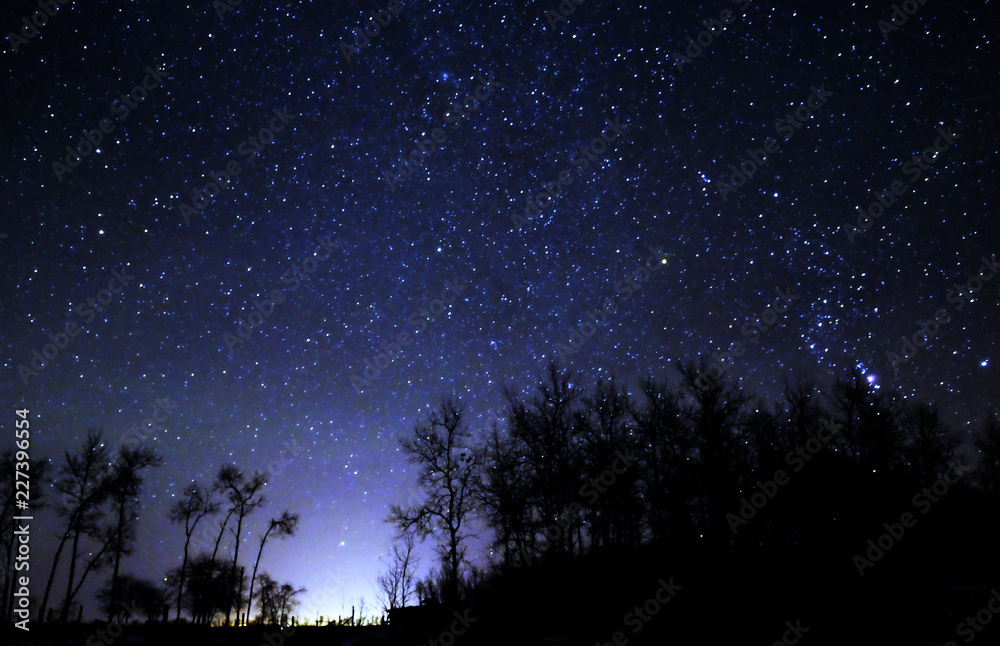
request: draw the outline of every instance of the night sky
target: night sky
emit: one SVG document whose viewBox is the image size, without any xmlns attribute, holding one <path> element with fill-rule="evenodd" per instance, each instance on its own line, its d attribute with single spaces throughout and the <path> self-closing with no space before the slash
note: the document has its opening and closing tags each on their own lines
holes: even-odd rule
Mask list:
<svg viewBox="0 0 1000 646">
<path fill-rule="evenodd" d="M 503 384 L 528 390 L 558 353 L 587 385 L 612 373 L 632 384 L 645 373 L 674 377 L 673 365 L 743 345 L 728 370 L 747 390 L 777 398 L 784 377 L 801 372 L 823 380 L 858 365 L 876 385 L 937 403 L 955 428 L 970 429 L 997 404 L 1000 281 L 990 267 L 997 252 L 997 2 L 908 2 L 895 18 L 891 2 L 769 3 L 758 0 L 705 3 L 561 3 L 551 0 L 518 5 L 411 2 L 176 3 L 91 1 L 64 4 L 31 38 L 13 38 L 37 7 L 31 2 L 5 2 L 0 159 L 2 425 L 12 430 L 16 407 L 32 411 L 32 455 L 58 461 L 96 426 L 117 446 L 123 432 L 155 414 L 162 420 L 144 442 L 165 457 L 164 467 L 147 473 L 137 549 L 123 569 L 155 580 L 180 563 L 183 529 L 167 522 L 167 509 L 193 477 L 208 484 L 223 463 L 271 471 L 265 508 L 252 517 L 244 548 L 253 554 L 267 520 L 288 508 L 303 515 L 297 536 L 268 543 L 261 569 L 307 589 L 298 616 L 347 614 L 360 597 L 375 606 L 374 582 L 393 529 L 383 521 L 391 504 L 411 499 L 416 476 L 396 443 L 447 392 L 466 399 L 477 432 L 501 413 Z M 51 559 L 56 518 L 46 511 L 34 522 L 33 593 L 40 597 Z M 50 334 L 66 346 L 37 370 Z M 378 34 L 367 17 L 383 9 Z M 923 344 L 920 321 L 935 334 Z"/>
</svg>

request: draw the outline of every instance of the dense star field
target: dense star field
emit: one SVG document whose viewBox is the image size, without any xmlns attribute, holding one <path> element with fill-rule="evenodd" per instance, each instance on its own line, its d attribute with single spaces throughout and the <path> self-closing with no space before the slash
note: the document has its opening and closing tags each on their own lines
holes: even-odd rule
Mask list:
<svg viewBox="0 0 1000 646">
<path fill-rule="evenodd" d="M 184 531 L 168 521 L 168 510 L 192 479 L 208 484 L 223 463 L 269 471 L 266 507 L 249 519 L 243 539 L 249 556 L 268 519 L 289 508 L 303 517 L 296 535 L 269 545 L 263 564 L 275 577 L 304 587 L 300 616 L 349 614 L 363 596 L 370 610 L 392 530 L 384 521 L 391 505 L 411 498 L 416 479 L 397 442 L 447 392 L 467 401 L 475 433 L 501 414 L 504 384 L 527 390 L 555 358 L 589 384 L 613 374 L 632 386 L 646 373 L 673 378 L 676 360 L 722 361 L 730 379 L 768 399 L 779 395 L 785 376 L 809 373 L 822 383 L 857 366 L 877 387 L 939 404 L 948 423 L 969 431 L 998 406 L 997 151 L 997 2 L 669 3 L 474 3 L 398 2 L 174 3 L 69 2 L 32 23 L 36 2 L 5 3 L 0 254 L 6 269 L 0 282 L 3 449 L 12 448 L 15 408 L 30 409 L 32 456 L 59 462 L 97 426 L 115 447 L 131 427 L 165 462 L 146 473 L 136 548 L 124 569 L 155 581 L 179 563 Z M 33 594 L 40 595 L 55 546 L 56 518 L 50 509 L 33 520 Z M 103 574 L 87 584 L 84 615 L 97 616 L 92 594 Z"/>
</svg>

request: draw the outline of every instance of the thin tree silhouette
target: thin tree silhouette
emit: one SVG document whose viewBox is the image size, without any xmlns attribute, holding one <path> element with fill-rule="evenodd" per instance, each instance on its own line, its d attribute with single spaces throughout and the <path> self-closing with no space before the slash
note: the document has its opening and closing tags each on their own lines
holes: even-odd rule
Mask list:
<svg viewBox="0 0 1000 646">
<path fill-rule="evenodd" d="M 276 537 L 281 538 L 293 535 L 297 527 L 300 518 L 298 514 L 292 514 L 285 510 L 279 518 L 270 520 L 268 528 L 260 538 L 260 542 L 258 552 L 250 580 L 250 587 L 247 599 L 247 613 L 249 617 L 252 606 L 254 583 L 256 577 L 262 554 L 267 539 L 274 531 Z"/>
<path fill-rule="evenodd" d="M 206 490 L 196 482 L 193 482 L 182 491 L 183 498 L 172 506 L 170 512 L 170 521 L 177 523 L 182 523 L 184 527 L 185 539 L 182 563 L 180 569 L 177 595 L 176 618 L 180 619 L 188 563 L 190 558 L 189 549 L 192 538 L 199 522 L 207 516 L 216 514 L 222 505 L 213 499 L 211 490 Z"/>
<path fill-rule="evenodd" d="M 445 565 L 448 577 L 446 600 L 451 604 L 457 600 L 459 574 L 465 558 L 466 544 L 471 535 L 466 526 L 475 508 L 474 489 L 481 459 L 480 452 L 470 446 L 471 435 L 463 419 L 465 407 L 460 401 L 449 397 L 442 399 L 437 409 L 428 412 L 426 421 L 417 425 L 412 436 L 400 438 L 400 444 L 406 453 L 408 461 L 419 466 L 418 482 L 425 495 L 422 503 L 407 506 L 393 505 L 387 520 L 396 526 L 400 536 L 413 529 L 421 538 L 437 533 L 437 550 Z"/>
</svg>

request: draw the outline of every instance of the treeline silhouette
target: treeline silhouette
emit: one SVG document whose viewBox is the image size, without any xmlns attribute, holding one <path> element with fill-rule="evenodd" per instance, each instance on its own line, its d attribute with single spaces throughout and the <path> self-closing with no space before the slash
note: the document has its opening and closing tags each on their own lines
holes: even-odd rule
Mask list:
<svg viewBox="0 0 1000 646">
<path fill-rule="evenodd" d="M 473 432 L 464 403 L 447 396 L 399 442 L 418 472 L 413 497 L 392 507 L 387 519 L 397 531 L 387 570 L 378 580 L 384 610 L 399 613 L 415 599 L 428 608 L 419 639 L 440 637 L 458 610 L 469 633 L 450 637 L 456 643 L 538 643 L 543 636 L 576 635 L 580 643 L 629 644 L 702 639 L 779 643 L 790 626 L 809 626 L 809 638 L 819 643 L 849 639 L 853 643 L 954 640 L 960 621 L 985 606 L 1000 580 L 994 530 L 1000 505 L 1000 422 L 995 414 L 966 429 L 948 428 L 935 406 L 874 386 L 857 370 L 844 371 L 823 388 L 806 378 L 787 378 L 781 399 L 770 403 L 709 371 L 705 363 L 677 363 L 672 375 L 642 379 L 632 391 L 614 378 L 585 385 L 583 376 L 553 363 L 532 390 L 505 387 L 501 421 Z M 186 540 L 177 562 L 157 583 L 133 576 L 122 565 L 135 546 L 143 474 L 163 461 L 147 447 L 107 447 L 99 430 L 90 430 L 78 450 L 67 452 L 50 481 L 45 459 L 31 461 L 31 511 L 51 506 L 58 520 L 57 549 L 43 577 L 37 560 L 32 563 L 33 594 L 45 582 L 31 621 L 69 624 L 83 615 L 77 593 L 92 575 L 108 573 L 97 599 L 109 623 L 141 620 L 205 625 L 288 624 L 302 589 L 276 580 L 260 567 L 267 543 L 294 534 L 300 517 L 287 511 L 262 523 L 253 520 L 265 502 L 267 475 L 224 464 L 209 485 L 191 482 L 170 510 L 170 519 Z M 0 484 L 0 547 L 3 564 L 2 605 L 5 623 L 12 623 L 16 588 L 13 480 Z M 441 566 L 422 580 L 415 577 L 417 540 L 432 538 Z M 258 531 L 255 555 L 241 554 L 239 540 L 252 527 Z M 15 453 L 0 453 L 0 467 L 13 474 Z M 470 554 L 476 536 L 487 539 L 487 553 Z M 395 633 L 398 643 L 416 643 L 412 633 Z"/>
<path fill-rule="evenodd" d="M 484 639 L 502 641 L 534 634 L 577 634 L 607 644 L 618 630 L 631 642 L 711 637 L 781 643 L 786 621 L 801 619 L 819 639 L 904 640 L 938 631 L 942 642 L 952 638 L 963 607 L 989 599 L 988 586 L 998 583 L 996 539 L 992 532 L 1000 501 L 1000 422 L 995 414 L 970 432 L 948 428 L 934 404 L 915 402 L 869 383 L 860 370 L 846 371 L 822 389 L 807 378 L 787 378 L 780 401 L 768 403 L 722 378 L 709 379 L 705 363 L 677 363 L 674 378 L 646 377 L 633 394 L 613 377 L 583 388 L 581 376 L 553 364 L 531 393 L 507 387 L 502 417 L 476 445 L 462 401 L 448 396 L 400 443 L 413 463 L 420 465 L 417 500 L 395 506 L 388 518 L 399 539 L 434 537 L 442 569 L 412 585 L 421 601 L 466 608 L 482 617 Z M 670 576 L 683 588 L 658 617 L 640 623 L 634 614 Z M 386 607 L 398 606 L 405 570 L 398 558 L 380 582 Z M 472 517 L 484 522 L 493 537 L 488 554 L 466 554 L 473 536 Z M 489 562 L 489 568 L 471 567 L 469 561 Z"/>
<path fill-rule="evenodd" d="M 90 429 L 78 450 L 66 452 L 51 483 L 53 494 L 45 497 L 48 461 L 39 458 L 30 461 L 30 497 L 32 514 L 51 507 L 57 518 L 57 546 L 50 563 L 43 565 L 36 555 L 31 564 L 31 622 L 62 624 L 81 621 L 84 607 L 78 600 L 80 590 L 91 575 L 107 570 L 108 578 L 97 594 L 99 609 L 109 622 L 125 623 L 129 620 L 167 621 L 171 608 L 175 610 L 175 620 L 181 620 L 183 609 L 193 624 L 246 625 L 256 602 L 256 622 L 287 625 L 301 591 L 288 583 L 279 582 L 259 568 L 267 540 L 294 535 L 300 516 L 287 511 L 267 522 L 258 538 L 256 557 L 249 572 L 240 558 L 240 546 L 250 522 L 250 517 L 265 504 L 266 471 L 247 473 L 230 463 L 221 467 L 209 487 L 194 481 L 186 487 L 170 510 L 170 520 L 183 529 L 185 541 L 179 567 L 170 568 L 158 582 L 142 579 L 122 570 L 123 559 L 134 551 L 144 470 L 161 466 L 164 460 L 150 448 L 125 444 L 115 449 L 103 441 L 101 429 Z M 4 624 L 24 619 L 23 613 L 15 613 L 17 579 L 24 571 L 15 567 L 19 546 L 14 532 L 15 484 L 10 476 L 0 484 L 0 548 L 3 560 L 0 606 Z M 0 469 L 12 477 L 17 455 L 11 450 L 0 454 Z M 217 522 L 208 532 L 209 540 L 196 540 L 195 531 L 211 522 Z M 57 591 L 57 573 L 63 571 L 64 591 Z M 34 598 L 40 582 L 44 585 L 41 601 Z M 22 596 L 16 607 L 21 610 L 27 598 Z"/>
</svg>

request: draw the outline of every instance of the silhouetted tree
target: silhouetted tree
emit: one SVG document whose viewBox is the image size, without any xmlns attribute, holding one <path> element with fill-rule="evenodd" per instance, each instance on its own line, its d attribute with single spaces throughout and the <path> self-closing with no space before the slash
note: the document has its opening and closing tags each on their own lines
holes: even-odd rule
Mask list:
<svg viewBox="0 0 1000 646">
<path fill-rule="evenodd" d="M 947 463 L 958 444 L 957 440 L 951 436 L 948 428 L 941 419 L 937 406 L 921 402 L 904 413 L 902 421 L 902 429 L 904 436 L 902 444 L 902 454 L 900 458 L 916 476 L 921 486 L 926 486 L 941 477 L 948 470 Z"/>
<path fill-rule="evenodd" d="M 132 551 L 139 506 L 138 496 L 143 482 L 141 471 L 146 468 L 161 466 L 163 459 L 150 449 L 139 447 L 122 447 L 106 476 L 105 487 L 111 507 L 109 515 L 110 522 L 105 533 L 112 570 L 109 606 L 107 610 L 109 621 L 117 614 L 118 582 L 121 558 Z"/>
<path fill-rule="evenodd" d="M 786 381 L 784 387 L 784 397 L 785 409 L 782 422 L 788 429 L 788 440 L 795 446 L 803 444 L 811 438 L 815 436 L 820 427 L 821 420 L 828 415 L 824 407 L 822 397 L 812 380 L 800 375 L 793 381 Z"/>
<path fill-rule="evenodd" d="M 856 369 L 821 388 L 803 376 L 784 384 L 784 394 L 772 403 L 730 384 L 721 373 L 707 380 L 705 361 L 676 365 L 680 378 L 676 383 L 645 378 L 634 401 L 612 378 L 584 391 L 572 374 L 551 366 L 534 395 L 505 388 L 504 427 L 496 423 L 486 437 L 476 494 L 477 512 L 494 533 L 492 547 L 501 548 L 504 566 L 488 575 L 457 576 L 446 562 L 414 585 L 420 602 L 461 600 L 469 610 L 496 608 L 492 625 L 499 632 L 518 608 L 547 606 L 546 620 L 566 610 L 576 615 L 566 625 L 584 626 L 589 614 L 617 600 L 605 590 L 620 590 L 665 569 L 693 582 L 671 620 L 701 634 L 722 605 L 733 610 L 741 634 L 775 607 L 788 608 L 820 599 L 835 617 L 851 617 L 852 624 L 882 621 L 885 612 L 941 616 L 941 589 L 996 571 L 985 519 L 1000 506 L 1000 419 L 992 418 L 974 437 L 979 454 L 978 493 L 949 481 L 948 500 L 937 507 L 943 484 L 934 482 L 945 474 L 956 447 L 955 439 L 934 406 L 908 404 L 899 393 L 876 385 Z M 583 522 L 571 512 L 581 501 L 580 485 L 610 466 L 617 446 L 631 450 L 638 463 L 583 505 Z M 886 557 L 873 559 L 878 574 L 859 583 L 856 571 L 844 566 L 853 550 L 871 560 L 873 541 Z M 919 520 L 920 528 L 900 541 L 904 510 Z M 379 581 L 392 608 L 394 580 L 384 574 Z M 646 638 L 673 630 L 666 621 L 650 624 Z M 735 534 L 726 516 L 745 513 Z M 888 532 L 901 547 L 885 548 Z M 609 622 L 593 632 L 604 634 L 618 622 Z M 936 509 L 923 521 L 927 501 Z M 531 563 L 538 551 L 550 558 Z M 562 522 L 565 533 L 548 531 Z M 397 508 L 395 520 L 410 520 Z M 429 437 L 432 425 L 417 434 Z"/>
<path fill-rule="evenodd" d="M 785 413 L 774 404 L 770 405 L 754 397 L 744 406 L 739 424 L 742 428 L 743 450 L 734 452 L 734 467 L 738 476 L 740 498 L 750 498 L 761 489 L 759 483 L 771 482 L 779 470 L 787 474 L 790 470 L 784 459 L 786 454 L 794 446 L 793 433 L 787 425 L 782 423 Z M 783 523 L 791 507 L 790 496 L 784 495 L 768 501 L 766 508 L 759 511 L 752 523 L 744 525 L 735 520 L 739 510 L 735 505 L 728 510 L 735 515 L 727 517 L 732 531 L 738 529 L 738 537 L 735 543 L 736 549 L 747 548 L 755 549 L 770 540 L 778 541 L 786 548 L 795 541 L 794 529 Z"/>
<path fill-rule="evenodd" d="M 169 596 L 162 586 L 152 582 L 127 573 L 121 573 L 116 581 L 109 581 L 97 594 L 101 609 L 110 616 L 117 616 L 122 612 L 130 615 L 132 609 L 140 611 L 144 614 L 147 621 L 157 621 L 165 618 L 169 608 Z"/>
<path fill-rule="evenodd" d="M 90 429 L 80 449 L 75 453 L 66 452 L 54 486 L 57 495 L 55 509 L 58 516 L 64 520 L 64 526 L 59 535 L 59 542 L 55 553 L 39 611 L 44 616 L 56 570 L 65 546 L 70 545 L 69 568 L 64 599 L 61 606 L 59 621 L 65 622 L 75 594 L 91 570 L 105 564 L 106 541 L 102 540 L 103 549 L 91 557 L 78 582 L 75 575 L 80 554 L 81 542 L 85 536 L 104 538 L 100 535 L 103 503 L 107 497 L 105 479 L 109 466 L 108 451 L 103 443 L 100 429 Z"/>
<path fill-rule="evenodd" d="M 574 435 L 580 438 L 578 451 L 582 456 L 574 461 L 582 465 L 584 476 L 577 483 L 577 491 L 582 491 L 590 513 L 590 528 L 592 547 L 603 548 L 637 548 L 640 542 L 643 511 L 639 496 L 639 471 L 629 465 L 637 448 L 630 410 L 635 409 L 630 396 L 613 378 L 608 382 L 599 379 L 590 394 L 582 398 L 583 408 L 577 414 L 578 431 Z M 584 544 L 578 539 L 579 553 L 583 554 Z"/>
<path fill-rule="evenodd" d="M 458 596 L 457 587 L 445 562 L 440 567 L 429 572 L 425 578 L 418 581 L 415 587 L 419 604 L 423 605 L 429 603 L 446 604 L 450 603 L 449 599 L 454 595 Z M 452 585 L 456 590 L 451 592 Z"/>
<path fill-rule="evenodd" d="M 233 557 L 231 561 L 230 574 L 231 587 L 237 583 L 236 573 L 242 534 L 243 524 L 247 516 L 264 504 L 265 500 L 260 490 L 266 485 L 267 473 L 258 471 L 248 476 L 234 465 L 225 465 L 220 470 L 216 479 L 214 488 L 226 495 L 229 505 L 227 518 L 235 517 L 235 526 L 232 530 L 235 536 Z M 238 614 L 242 600 L 242 595 L 233 598 L 231 602 L 225 609 L 225 624 L 229 625 L 231 618 L 231 611 L 235 608 Z"/>
<path fill-rule="evenodd" d="M 563 370 L 554 362 L 549 365 L 546 377 L 537 388 L 537 393 L 527 402 L 511 388 L 503 389 L 507 401 L 505 415 L 510 435 L 523 454 L 531 506 L 526 515 L 530 523 L 530 552 L 535 553 L 546 528 L 572 517 L 571 504 L 579 505 L 579 490 L 583 469 L 577 447 L 579 443 L 577 415 L 581 408 L 582 389 L 573 383 L 575 376 L 571 371 Z M 566 532 L 555 532 L 552 540 L 545 538 L 545 551 L 556 555 L 569 553 L 570 539 Z"/>
<path fill-rule="evenodd" d="M 985 421 L 974 437 L 974 444 L 979 453 L 978 474 L 978 482 L 981 489 L 995 499 L 1000 499 L 1000 419 L 995 415 Z"/>
<path fill-rule="evenodd" d="M 193 482 L 184 489 L 181 499 L 170 509 L 170 518 L 172 522 L 183 523 L 185 535 L 183 558 L 179 574 L 176 604 L 177 612 L 176 619 L 180 618 L 185 581 L 189 556 L 189 547 L 194 533 L 198 524 L 204 517 L 217 513 L 220 507 L 220 503 L 213 499 L 211 492 L 203 489 L 197 482 Z"/>
<path fill-rule="evenodd" d="M 860 369 L 855 368 L 846 376 L 839 376 L 831 389 L 831 410 L 836 421 L 843 425 L 843 436 L 847 442 L 849 454 L 862 472 L 887 475 L 895 472 L 902 463 L 902 436 L 898 424 L 898 409 L 894 410 L 893 402 L 869 383 Z"/>
<path fill-rule="evenodd" d="M 260 599 L 259 604 L 261 611 L 260 623 L 268 623 L 273 625 L 286 626 L 293 610 L 298 603 L 294 596 L 306 591 L 305 587 L 296 589 L 289 583 L 280 584 L 267 573 L 263 572 L 257 577 L 260 590 Z"/>
<path fill-rule="evenodd" d="M 703 528 L 709 544 L 718 549 L 728 543 L 731 530 L 725 516 L 736 507 L 739 497 L 741 475 L 739 469 L 745 447 L 742 429 L 739 424 L 741 411 L 748 396 L 727 384 L 724 376 L 706 383 L 706 362 L 676 365 L 682 379 L 682 385 L 688 396 L 682 409 L 684 417 L 696 439 L 700 467 L 698 477 L 700 512 L 698 522 Z"/>
<path fill-rule="evenodd" d="M 643 489 L 647 503 L 647 520 L 653 542 L 664 541 L 669 534 L 675 541 L 688 534 L 691 514 L 688 501 L 690 492 L 689 474 L 694 463 L 695 442 L 689 427 L 683 420 L 680 394 L 665 381 L 659 381 L 650 376 L 641 381 L 640 387 L 643 397 L 641 402 L 632 401 L 630 413 L 634 421 L 639 442 L 638 455 L 642 463 Z"/>
<path fill-rule="evenodd" d="M 275 534 L 278 538 L 282 538 L 293 535 L 299 520 L 299 514 L 291 514 L 285 510 L 278 519 L 271 519 L 268 528 L 261 537 L 258 553 L 250 580 L 250 589 L 247 598 L 247 604 L 248 616 L 252 606 L 254 583 L 265 543 L 271 532 L 275 532 Z"/>
<path fill-rule="evenodd" d="M 418 483 L 424 494 L 423 503 L 406 507 L 393 505 L 388 520 L 397 526 L 400 536 L 413 529 L 422 537 L 438 534 L 437 550 L 447 568 L 449 583 L 446 597 L 449 603 L 457 602 L 457 591 L 460 568 L 465 558 L 466 543 L 469 536 L 466 524 L 475 508 L 473 492 L 481 458 L 479 453 L 469 446 L 470 433 L 463 419 L 464 404 L 451 398 L 444 398 L 437 409 L 428 412 L 427 421 L 418 424 L 412 437 L 400 439 L 400 444 L 406 453 L 408 461 L 419 466 Z"/>
<path fill-rule="evenodd" d="M 209 554 L 201 554 L 192 558 L 188 564 L 187 591 L 184 600 L 193 622 L 197 624 L 206 625 L 211 623 L 215 615 L 232 602 L 234 595 L 230 569 L 227 563 L 218 559 L 213 559 Z M 179 576 L 179 568 L 172 572 L 170 578 L 176 580 Z"/>
<path fill-rule="evenodd" d="M 407 531 L 400 537 L 395 538 L 392 544 L 390 560 L 387 564 L 388 570 L 378 575 L 377 580 L 380 601 L 384 612 L 400 607 L 405 607 L 408 598 L 413 588 L 414 572 L 417 566 L 417 558 L 414 552 L 416 542 L 414 533 Z"/>
<path fill-rule="evenodd" d="M 482 517 L 495 531 L 493 546 L 501 549 L 505 567 L 511 567 L 515 562 L 526 565 L 529 546 L 535 542 L 529 540 L 528 535 L 530 522 L 527 516 L 529 509 L 529 490 L 528 477 L 521 451 L 516 440 L 502 434 L 499 425 L 495 423 L 486 437 L 484 461 L 476 492 Z"/>
</svg>

